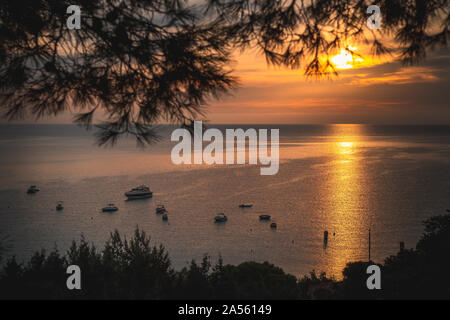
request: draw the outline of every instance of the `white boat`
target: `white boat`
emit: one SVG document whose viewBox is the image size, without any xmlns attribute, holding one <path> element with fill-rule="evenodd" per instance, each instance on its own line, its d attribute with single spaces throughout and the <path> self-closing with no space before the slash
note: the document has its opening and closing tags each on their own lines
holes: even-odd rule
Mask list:
<svg viewBox="0 0 450 320">
<path fill-rule="evenodd" d="M 143 185 L 138 187 L 137 187 L 125 193 L 125 196 L 129 198 L 127 199 L 139 199 L 148 198 L 152 197 L 152 191 L 150 191 L 149 187 Z"/>
<path fill-rule="evenodd" d="M 215 222 L 219 223 L 222 222 L 226 222 L 227 220 L 227 216 L 223 213 L 219 213 L 219 214 L 215 216 Z"/>
<path fill-rule="evenodd" d="M 33 194 L 39 191 L 41 191 L 34 185 L 30 186 L 27 190 L 28 195 L 29 194 Z"/>
<path fill-rule="evenodd" d="M 161 204 L 157 206 L 155 211 L 156 211 L 157 214 L 163 214 L 167 212 L 167 211 L 164 206 L 165 205 L 161 205 Z"/>
<path fill-rule="evenodd" d="M 56 206 L 56 210 L 59 211 L 63 210 L 64 206 L 63 208 L 63 204 L 62 201 L 59 201 Z"/>
<path fill-rule="evenodd" d="M 102 209 L 103 212 L 111 212 L 118 211 L 118 207 L 117 207 L 113 204 L 107 204 L 109 205 L 103 208 Z"/>
</svg>

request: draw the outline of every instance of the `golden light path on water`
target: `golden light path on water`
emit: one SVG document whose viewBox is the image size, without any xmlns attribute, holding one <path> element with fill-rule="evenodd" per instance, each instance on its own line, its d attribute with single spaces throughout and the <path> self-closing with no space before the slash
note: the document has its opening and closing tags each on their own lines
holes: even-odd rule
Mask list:
<svg viewBox="0 0 450 320">
<path fill-rule="evenodd" d="M 329 233 L 329 247 L 326 251 L 326 260 L 330 270 L 334 270 L 334 275 L 339 275 L 348 261 L 366 260 L 367 256 L 360 256 L 367 250 L 368 242 L 368 228 L 370 224 L 370 220 L 367 196 L 369 184 L 366 183 L 366 175 L 359 152 L 364 143 L 361 139 L 365 127 L 358 125 L 336 125 L 331 127 L 332 131 L 330 149 L 333 159 L 328 178 L 325 183 L 326 197 L 324 214 Z"/>
</svg>

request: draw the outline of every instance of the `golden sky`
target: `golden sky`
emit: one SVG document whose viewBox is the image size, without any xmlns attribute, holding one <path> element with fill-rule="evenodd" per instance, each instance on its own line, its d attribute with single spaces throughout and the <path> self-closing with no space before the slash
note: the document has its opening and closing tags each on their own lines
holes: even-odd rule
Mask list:
<svg viewBox="0 0 450 320">
<path fill-rule="evenodd" d="M 210 102 L 204 109 L 206 114 L 205 118 L 212 123 L 225 124 L 318 124 L 341 123 L 396 124 L 450 124 L 450 105 L 447 97 L 450 87 L 450 50 L 429 53 L 427 59 L 417 66 L 404 66 L 392 57 L 372 58 L 361 45 L 352 44 L 351 49 L 360 54 L 361 58 L 353 57 L 343 50 L 330 59 L 339 71 L 338 77 L 319 79 L 307 79 L 303 74 L 303 69 L 292 70 L 288 68 L 268 66 L 264 57 L 257 53 L 250 51 L 235 55 L 234 74 L 240 78 L 240 86 L 232 94 Z M 47 118 L 37 121 L 41 123 L 71 123 L 73 114 L 66 114 L 53 118 Z M 28 119 L 20 122 L 33 123 L 35 120 Z"/>
<path fill-rule="evenodd" d="M 449 75 L 450 55 L 448 51 L 429 54 L 427 60 L 416 66 L 404 66 L 392 57 L 375 58 L 354 44 L 351 49 L 362 55 L 360 59 L 343 50 L 330 59 L 339 71 L 339 76 L 328 79 L 313 80 L 304 78 L 302 69 L 294 70 L 286 68 L 268 66 L 264 57 L 254 52 L 245 52 L 236 56 L 235 73 L 241 80 L 240 88 L 234 91 L 233 96 L 225 97 L 219 101 L 212 101 L 207 109 L 207 118 L 213 123 L 329 123 L 446 124 L 450 124 L 450 113 L 447 92 L 450 87 Z"/>
</svg>

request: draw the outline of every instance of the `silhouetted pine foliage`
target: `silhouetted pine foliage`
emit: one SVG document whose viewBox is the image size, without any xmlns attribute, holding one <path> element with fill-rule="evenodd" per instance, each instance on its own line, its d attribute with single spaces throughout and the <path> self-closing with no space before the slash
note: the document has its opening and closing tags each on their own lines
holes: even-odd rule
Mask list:
<svg viewBox="0 0 450 320">
<path fill-rule="evenodd" d="M 39 117 L 58 114 L 70 110 L 76 114 L 74 122 L 87 127 L 94 121 L 96 112 L 102 120 L 98 137 L 101 145 L 115 142 L 123 134 L 136 135 L 138 144 L 145 145 L 157 139 L 152 125 L 162 120 L 183 124 L 188 124 L 203 114 L 203 106 L 212 98 L 217 98 L 237 85 L 237 80 L 231 73 L 231 54 L 237 50 L 256 49 L 265 56 L 269 64 L 298 68 L 303 67 L 307 76 L 321 76 L 337 73 L 328 57 L 345 47 L 351 53 L 348 42 L 358 40 L 373 44 L 373 54 L 394 53 L 406 64 L 416 63 L 425 57 L 428 48 L 447 45 L 450 18 L 448 0 L 216 0 L 193 1 L 173 0 L 76 0 L 82 11 L 81 30 L 69 30 L 66 26 L 66 9 L 74 1 L 60 0 L 15 0 L 0 2 L 0 104 L 7 118 L 12 119 L 30 116 Z M 365 10 L 374 3 L 381 8 L 382 26 L 381 30 L 369 30 L 365 24 L 369 16 Z M 384 44 L 387 38 L 392 46 Z"/>
</svg>

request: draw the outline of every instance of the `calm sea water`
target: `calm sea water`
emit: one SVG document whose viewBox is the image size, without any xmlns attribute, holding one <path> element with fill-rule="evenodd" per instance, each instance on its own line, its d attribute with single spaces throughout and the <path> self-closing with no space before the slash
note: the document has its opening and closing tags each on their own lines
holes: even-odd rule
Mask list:
<svg viewBox="0 0 450 320">
<path fill-rule="evenodd" d="M 10 254 L 23 260 L 40 248 L 67 250 L 71 241 L 83 235 L 100 247 L 115 228 L 129 236 L 137 225 L 151 236 L 155 244 L 162 243 L 168 250 L 175 268 L 181 268 L 192 259 L 200 259 L 206 253 L 214 259 L 221 255 L 226 263 L 236 264 L 247 260 L 268 261 L 282 267 L 287 272 L 300 276 L 314 269 L 340 278 L 342 269 L 348 261 L 367 260 L 369 227 L 372 232 L 372 259 L 378 262 L 398 251 L 399 241 L 404 241 L 407 247 L 413 247 L 422 233 L 421 221 L 433 215 L 442 214 L 450 207 L 450 126 L 368 126 L 364 125 L 294 126 L 259 126 L 280 129 L 280 170 L 276 176 L 260 176 L 259 165 L 208 166 L 204 165 L 172 165 L 169 152 L 175 144 L 168 139 L 169 127 L 161 127 L 164 138 L 159 144 L 139 150 L 132 140 L 126 139 L 114 148 L 98 148 L 91 133 L 71 125 L 2 125 L 0 129 L 0 232 L 9 235 Z M 123 193 L 131 188 L 145 183 L 155 192 L 152 199 L 125 202 Z M 169 211 L 169 223 L 163 222 L 155 212 L 155 206 L 162 202 Z M 276 230 L 271 230 L 268 223 L 257 220 L 260 213 L 269 213 L 279 226 Z M 225 212 L 230 220 L 224 224 L 214 224 L 213 219 L 217 212 Z M 102 213 L 100 209 L 111 201 L 120 208 L 116 213 Z M 27 186 L 37 184 L 41 191 L 34 195 L 26 195 Z M 323 248 L 323 230 L 329 230 L 328 248 Z M 65 209 L 58 213 L 54 207 L 59 200 L 64 201 Z M 238 203 L 254 203 L 252 209 L 238 209 Z M 243 127 L 228 125 L 219 128 Z"/>
</svg>

